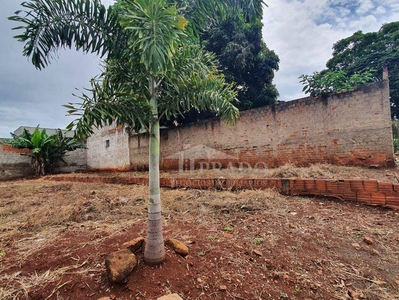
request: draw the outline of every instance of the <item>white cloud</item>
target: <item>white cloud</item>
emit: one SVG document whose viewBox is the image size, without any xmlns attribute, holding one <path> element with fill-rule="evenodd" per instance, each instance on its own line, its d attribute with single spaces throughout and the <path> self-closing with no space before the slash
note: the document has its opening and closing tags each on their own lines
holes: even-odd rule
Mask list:
<svg viewBox="0 0 399 300">
<path fill-rule="evenodd" d="M 73 118 L 65 116 L 66 110 L 62 105 L 70 101 L 79 102 L 72 94 L 78 88 L 89 87 L 89 80 L 99 73 L 99 59 L 93 55 L 84 55 L 73 50 L 60 50 L 58 59 L 54 60 L 51 65 L 40 71 L 36 70 L 28 59 L 22 56 L 22 49 L 23 45 L 12 37 L 20 32 L 12 31 L 11 28 L 20 25 L 6 19 L 13 14 L 20 6 L 19 1 L 9 0 L 2 0 L 2 9 L 0 13 L 0 37 L 3 43 L 0 52 L 0 137 L 9 137 L 10 128 L 14 130 L 22 125 L 35 126 L 39 124 L 44 127 L 64 128 Z M 102 2 L 108 4 L 114 1 L 107 0 Z"/>
<path fill-rule="evenodd" d="M 280 70 L 276 75 L 275 82 L 283 100 L 290 100 L 304 96 L 298 77 L 302 74 L 307 74 L 324 69 L 326 61 L 331 57 L 333 44 L 339 40 L 349 36 L 359 29 L 365 32 L 376 31 L 385 23 L 399 20 L 399 0 L 265 0 L 269 7 L 264 10 L 264 24 L 263 33 L 264 39 L 269 48 L 275 51 L 280 58 Z M 2 41 L 0 52 L 0 137 L 8 137 L 10 132 L 22 125 L 35 126 L 39 124 L 44 127 L 64 127 L 73 119 L 65 117 L 66 110 L 61 106 L 70 101 L 80 101 L 71 95 L 78 88 L 88 87 L 90 78 L 99 72 L 99 59 L 92 56 L 87 56 L 71 51 L 61 51 L 59 59 L 42 71 L 37 71 L 27 59 L 22 56 L 22 44 L 11 37 L 17 33 L 10 30 L 15 25 L 6 18 L 19 8 L 19 1 L 11 0 L 2 0 L 2 9 L 0 13 L 0 37 Z M 111 4 L 113 0 L 102 0 L 106 4 Z"/>
<path fill-rule="evenodd" d="M 360 15 L 364 14 L 368 12 L 374 8 L 374 4 L 369 0 L 364 0 L 362 1 L 358 1 L 360 2 L 360 6 L 359 7 L 356 11 L 356 13 Z"/>
<path fill-rule="evenodd" d="M 302 92 L 302 86 L 297 78 L 302 74 L 310 74 L 314 71 L 320 71 L 325 68 L 325 64 L 332 55 L 333 44 L 343 38 L 348 37 L 358 30 L 365 32 L 376 31 L 385 23 L 398 20 L 399 9 L 397 0 L 389 1 L 373 1 L 367 0 L 357 1 L 333 0 L 325 1 L 307 0 L 303 1 L 267 0 L 268 7 L 264 11 L 264 22 L 263 37 L 269 48 L 275 51 L 280 58 L 280 70 L 276 73 L 275 82 L 280 93 L 280 100 L 290 100 L 305 96 Z"/>
</svg>

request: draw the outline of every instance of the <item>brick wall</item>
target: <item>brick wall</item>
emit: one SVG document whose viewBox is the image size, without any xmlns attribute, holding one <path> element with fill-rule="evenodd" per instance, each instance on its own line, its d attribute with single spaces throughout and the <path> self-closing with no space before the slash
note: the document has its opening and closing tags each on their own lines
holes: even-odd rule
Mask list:
<svg viewBox="0 0 399 300">
<path fill-rule="evenodd" d="M 31 166 L 31 157 L 27 155 L 30 153 L 28 149 L 20 149 L 0 143 L 0 180 L 9 180 L 21 178 L 28 178 L 34 176 L 34 173 Z M 86 170 L 86 149 L 77 149 L 73 151 L 67 152 L 63 159 L 65 160 L 66 164 L 60 161 L 60 165 L 54 171 L 58 173 L 66 173 Z"/>
<path fill-rule="evenodd" d="M 26 149 L 19 149 L 0 143 L 0 180 L 9 180 L 18 178 L 22 178 L 34 175 L 30 165 L 31 158 L 26 155 L 30 152 Z"/>
<path fill-rule="evenodd" d="M 289 162 L 298 165 L 308 165 L 312 163 L 329 163 L 341 165 L 372 166 L 394 166 L 392 131 L 390 115 L 389 88 L 388 80 L 361 86 L 355 91 L 332 94 L 325 97 L 308 97 L 286 102 L 281 102 L 277 105 L 244 111 L 233 127 L 214 119 L 186 125 L 171 129 L 161 130 L 161 169 L 195 168 L 204 166 L 240 166 L 260 166 L 275 167 Z M 148 136 L 142 134 L 131 136 L 129 141 L 131 169 L 145 169 L 148 164 Z"/>
<path fill-rule="evenodd" d="M 390 183 L 385 183 L 374 180 L 340 180 L 318 179 L 285 178 L 235 179 L 213 178 L 160 178 L 160 183 L 161 187 L 176 188 L 211 189 L 224 190 L 259 189 L 261 190 L 274 189 L 285 195 L 309 195 L 331 197 L 368 205 L 385 207 L 399 210 L 399 185 Z M 148 177 L 124 177 L 90 176 L 79 175 L 65 177 L 61 176 L 47 177 L 48 180 L 61 181 L 84 182 L 100 182 L 110 184 L 148 184 Z"/>
</svg>

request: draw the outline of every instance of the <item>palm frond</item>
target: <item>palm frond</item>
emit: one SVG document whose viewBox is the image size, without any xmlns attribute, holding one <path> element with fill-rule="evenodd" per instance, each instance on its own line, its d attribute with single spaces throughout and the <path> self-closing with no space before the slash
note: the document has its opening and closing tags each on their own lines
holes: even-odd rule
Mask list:
<svg viewBox="0 0 399 300">
<path fill-rule="evenodd" d="M 31 58 L 32 63 L 36 68 L 41 69 L 47 66 L 58 54 L 58 49 L 63 48 L 70 48 L 74 47 L 85 52 L 92 52 L 103 56 L 107 53 L 118 51 L 118 44 L 123 41 L 123 35 L 118 20 L 118 16 L 115 10 L 112 6 L 107 9 L 100 1 L 82 0 L 33 0 L 21 3 L 21 6 L 25 9 L 16 11 L 13 16 L 11 16 L 7 19 L 20 23 L 21 25 L 13 28 L 13 30 L 22 30 L 21 34 L 15 36 L 16 39 L 24 43 L 23 55 Z"/>
</svg>

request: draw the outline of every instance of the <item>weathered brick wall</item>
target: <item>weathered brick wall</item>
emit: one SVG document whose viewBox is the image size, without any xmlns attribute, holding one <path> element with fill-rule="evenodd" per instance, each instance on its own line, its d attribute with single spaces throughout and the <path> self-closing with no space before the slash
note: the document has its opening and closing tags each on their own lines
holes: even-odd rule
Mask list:
<svg viewBox="0 0 399 300">
<path fill-rule="evenodd" d="M 216 178 L 160 178 L 160 183 L 161 187 L 229 190 L 256 189 L 256 190 L 275 189 L 281 193 L 287 195 L 308 195 L 332 197 L 363 204 L 386 207 L 399 210 L 399 185 L 390 183 L 379 182 L 375 180 L 340 180 L 318 179 L 284 178 L 230 179 Z M 148 177 L 124 177 L 90 176 L 78 175 L 73 177 L 69 176 L 65 177 L 61 176 L 47 177 L 47 179 L 57 181 L 88 182 L 100 182 L 110 184 L 148 184 Z"/>
<path fill-rule="evenodd" d="M 0 180 L 7 180 L 32 177 L 34 173 L 30 164 L 31 160 L 28 149 L 19 149 L 0 143 Z M 58 168 L 54 169 L 56 173 L 66 173 L 86 170 L 86 149 L 77 149 L 69 152 L 68 151 L 64 157 L 65 163 L 61 162 Z"/>
<path fill-rule="evenodd" d="M 94 133 L 87 141 L 87 168 L 93 170 L 116 170 L 121 171 L 130 169 L 129 148 L 129 135 L 123 126 L 118 126 L 112 125 L 110 126 L 105 126 L 100 129 L 95 129 Z"/>
<path fill-rule="evenodd" d="M 33 175 L 33 172 L 30 165 L 31 159 L 27 154 L 30 152 L 26 149 L 19 149 L 0 143 L 0 180 L 10 180 L 12 179 L 29 177 Z"/>
<path fill-rule="evenodd" d="M 308 165 L 312 163 L 328 163 L 344 165 L 371 166 L 390 166 L 394 164 L 388 80 L 360 86 L 356 91 L 338 93 L 323 97 L 308 97 L 286 102 L 281 102 L 277 105 L 242 112 L 234 127 L 215 119 L 199 122 L 161 131 L 161 168 L 168 169 L 211 167 L 228 166 L 275 167 L 289 162 L 298 165 Z M 100 130 L 88 140 L 88 166 L 95 169 L 134 169 L 141 170 L 148 168 L 148 158 L 149 140 L 147 134 L 133 134 L 128 138 L 127 133 L 110 126 Z M 111 140 L 110 147 L 117 146 L 114 150 L 105 149 L 105 139 Z"/>
</svg>

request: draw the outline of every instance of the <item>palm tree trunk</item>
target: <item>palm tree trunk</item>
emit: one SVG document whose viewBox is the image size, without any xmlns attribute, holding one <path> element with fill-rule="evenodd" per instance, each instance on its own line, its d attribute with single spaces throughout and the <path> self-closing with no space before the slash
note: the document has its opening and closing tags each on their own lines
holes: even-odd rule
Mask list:
<svg viewBox="0 0 399 300">
<path fill-rule="evenodd" d="M 161 204 L 160 191 L 159 168 L 160 146 L 160 131 L 156 93 L 156 77 L 151 76 L 149 84 L 151 96 L 150 104 L 151 104 L 153 111 L 153 121 L 150 125 L 149 173 L 149 194 L 148 217 L 147 237 L 144 252 L 144 259 L 147 264 L 158 264 L 164 261 L 165 253 L 162 226 Z"/>
</svg>

